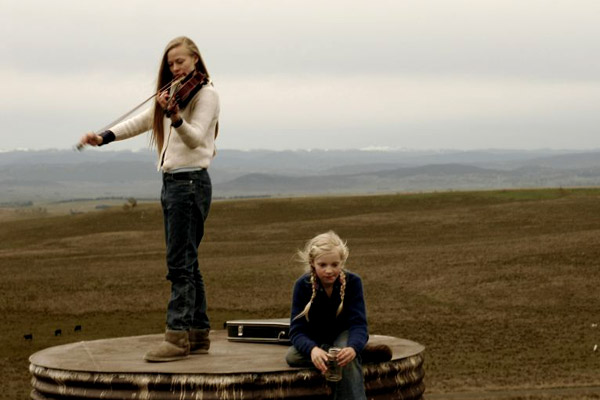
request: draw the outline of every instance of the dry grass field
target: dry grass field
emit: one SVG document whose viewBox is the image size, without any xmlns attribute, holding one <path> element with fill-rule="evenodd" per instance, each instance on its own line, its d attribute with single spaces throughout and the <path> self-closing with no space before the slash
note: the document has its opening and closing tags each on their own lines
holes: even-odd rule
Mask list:
<svg viewBox="0 0 600 400">
<path fill-rule="evenodd" d="M 600 189 L 558 190 L 540 190 L 432 193 L 428 194 L 215 201 L 201 248 L 201 265 L 206 281 L 213 327 L 220 330 L 225 319 L 287 317 L 293 282 L 303 271 L 293 260 L 294 252 L 311 236 L 331 228 L 348 240 L 351 251 L 347 267 L 363 276 L 371 332 L 407 338 L 425 344 L 427 394 L 442 400 L 444 393 L 479 392 L 486 390 L 515 391 L 511 399 L 600 399 L 596 389 L 572 394 L 545 392 L 524 395 L 517 390 L 600 386 L 600 350 L 592 351 L 600 342 L 600 246 Z M 2 317 L 0 367 L 3 399 L 26 399 L 29 394 L 28 355 L 40 349 L 68 342 L 162 332 L 169 285 L 165 278 L 162 220 L 159 204 L 142 204 L 130 210 L 119 208 L 73 215 L 25 216 L 0 220 L 0 263 L 2 271 L 0 309 Z M 33 334 L 33 340 L 25 340 L 23 334 Z M 63 335 L 53 336 L 58 327 Z"/>
</svg>

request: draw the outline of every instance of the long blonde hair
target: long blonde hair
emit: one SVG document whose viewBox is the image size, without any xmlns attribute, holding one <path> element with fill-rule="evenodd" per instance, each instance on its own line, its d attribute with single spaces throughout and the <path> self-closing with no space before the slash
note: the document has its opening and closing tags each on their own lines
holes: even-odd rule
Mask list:
<svg viewBox="0 0 600 400">
<path fill-rule="evenodd" d="M 185 36 L 180 36 L 170 41 L 167 45 L 164 51 L 159 69 L 157 81 L 156 92 L 160 90 L 173 80 L 173 75 L 170 70 L 168 64 L 168 52 L 174 48 L 183 45 L 192 54 L 199 58 L 195 65 L 196 71 L 203 73 L 210 79 L 210 76 L 207 70 L 198 48 L 192 40 Z M 161 153 L 164 142 L 164 111 L 158 102 L 155 99 L 151 143 L 156 146 L 159 154 Z"/>
<path fill-rule="evenodd" d="M 347 244 L 333 230 L 320 234 L 308 241 L 303 249 L 298 251 L 297 255 L 299 259 L 305 266 L 310 274 L 310 279 L 312 290 L 311 298 L 301 313 L 294 317 L 294 321 L 304 316 L 308 322 L 309 319 L 308 314 L 317 293 L 317 283 L 318 279 L 313 264 L 315 259 L 323 254 L 337 251 L 340 257 L 342 268 L 340 275 L 340 280 L 341 284 L 340 291 L 340 296 L 341 300 L 336 313 L 336 317 L 340 314 L 343 308 L 346 285 L 346 275 L 343 269 L 349 254 L 349 250 Z"/>
</svg>

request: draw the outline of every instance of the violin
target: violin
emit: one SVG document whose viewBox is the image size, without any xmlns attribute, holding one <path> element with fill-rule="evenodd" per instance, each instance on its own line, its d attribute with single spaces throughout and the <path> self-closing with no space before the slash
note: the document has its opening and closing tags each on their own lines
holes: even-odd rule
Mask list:
<svg viewBox="0 0 600 400">
<path fill-rule="evenodd" d="M 169 98 L 165 112 L 165 116 L 169 117 L 173 108 L 177 105 L 181 109 L 183 109 L 201 88 L 208 83 L 208 77 L 202 73 L 197 71 L 193 71 L 181 79 L 176 81 L 170 86 L 169 93 Z"/>
</svg>

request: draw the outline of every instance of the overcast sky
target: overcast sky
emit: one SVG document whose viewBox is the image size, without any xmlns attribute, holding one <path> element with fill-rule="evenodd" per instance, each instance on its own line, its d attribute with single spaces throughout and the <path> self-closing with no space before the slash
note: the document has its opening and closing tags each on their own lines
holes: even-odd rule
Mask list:
<svg viewBox="0 0 600 400">
<path fill-rule="evenodd" d="M 186 34 L 198 44 L 221 98 L 221 131 L 217 146 L 229 149 L 332 149 L 367 148 L 454 149 L 512 148 L 600 149 L 600 1 L 596 0 L 254 0 L 175 1 L 99 0 L 0 0 L 1 57 L 0 74 L 4 94 L 0 100 L 1 150 L 70 148 L 84 132 L 100 129 L 152 94 L 160 58 L 168 40 Z M 134 149 L 147 147 L 147 135 L 111 145 L 111 149 Z"/>
</svg>

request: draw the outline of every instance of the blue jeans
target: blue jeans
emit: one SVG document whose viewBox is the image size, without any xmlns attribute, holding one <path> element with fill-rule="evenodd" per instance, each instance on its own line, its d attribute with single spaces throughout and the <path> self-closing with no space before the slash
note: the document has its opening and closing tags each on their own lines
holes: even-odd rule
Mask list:
<svg viewBox="0 0 600 400">
<path fill-rule="evenodd" d="M 198 247 L 204 235 L 204 224 L 209 212 L 212 194 L 212 188 L 210 178 L 206 170 L 170 174 L 163 172 L 163 185 L 161 193 L 161 202 L 163 210 L 166 245 L 166 258 L 168 270 L 167 278 L 171 283 L 171 294 L 167 310 L 167 328 L 171 330 L 209 329 L 205 289 L 203 279 L 199 269 L 198 256 Z"/>
<path fill-rule="evenodd" d="M 363 374 L 361 362 L 359 353 L 356 358 L 349 364 L 342 368 L 342 380 L 338 382 L 332 383 L 333 395 L 333 400 L 367 400 L 365 391 Z M 290 346 L 286 355 L 287 364 L 293 367 L 314 367 L 310 355 L 301 354 L 294 346 Z M 348 331 L 343 331 L 336 339 L 332 346 L 341 348 L 347 347 Z M 331 346 L 325 345 L 320 346 L 326 350 Z"/>
</svg>

